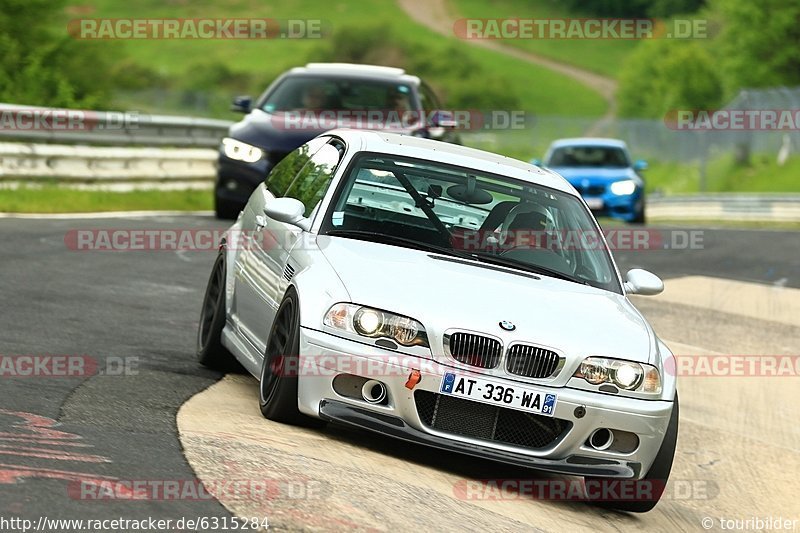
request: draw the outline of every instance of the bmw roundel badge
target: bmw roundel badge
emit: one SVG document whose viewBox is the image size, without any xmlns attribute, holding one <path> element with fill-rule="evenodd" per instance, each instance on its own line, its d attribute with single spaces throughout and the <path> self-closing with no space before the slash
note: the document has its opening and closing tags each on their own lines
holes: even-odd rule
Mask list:
<svg viewBox="0 0 800 533">
<path fill-rule="evenodd" d="M 517 328 L 516 327 L 513 323 L 509 321 L 504 320 L 500 322 L 499 321 L 499 325 L 503 330 L 508 331 L 513 331 Z"/>
</svg>

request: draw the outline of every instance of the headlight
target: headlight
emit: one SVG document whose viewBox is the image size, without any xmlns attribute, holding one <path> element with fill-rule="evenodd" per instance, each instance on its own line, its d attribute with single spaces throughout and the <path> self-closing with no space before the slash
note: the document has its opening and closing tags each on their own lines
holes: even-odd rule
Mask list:
<svg viewBox="0 0 800 533">
<path fill-rule="evenodd" d="M 356 311 L 353 319 L 353 323 L 356 330 L 359 334 L 366 336 L 373 336 L 380 330 L 384 320 L 383 313 L 369 308 L 361 308 Z"/>
<path fill-rule="evenodd" d="M 231 138 L 224 138 L 222 141 L 224 153 L 228 158 L 249 163 L 254 163 L 260 160 L 263 155 L 263 151 L 259 148 Z"/>
<path fill-rule="evenodd" d="M 625 390 L 634 390 L 641 384 L 644 372 L 642 366 L 637 363 L 633 363 L 622 361 L 614 361 L 611 367 L 611 378 L 615 385 Z"/>
<path fill-rule="evenodd" d="M 636 188 L 636 183 L 632 180 L 614 181 L 610 186 L 611 192 L 617 195 L 628 195 L 633 194 Z"/>
<path fill-rule="evenodd" d="M 582 362 L 574 377 L 583 378 L 589 383 L 595 385 L 610 383 L 621 389 L 656 394 L 661 392 L 660 374 L 656 368 L 650 365 L 628 361 L 595 357 L 589 357 Z"/>
<path fill-rule="evenodd" d="M 324 317 L 323 323 L 329 327 L 371 338 L 389 338 L 404 346 L 420 346 L 429 347 L 426 331 L 420 322 L 408 317 L 368 307 L 344 303 L 339 303 L 331 307 Z"/>
</svg>

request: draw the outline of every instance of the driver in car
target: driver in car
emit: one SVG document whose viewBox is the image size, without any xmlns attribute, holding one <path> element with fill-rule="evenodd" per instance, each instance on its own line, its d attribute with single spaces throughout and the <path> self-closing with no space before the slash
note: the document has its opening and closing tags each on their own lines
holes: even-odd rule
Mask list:
<svg viewBox="0 0 800 533">
<path fill-rule="evenodd" d="M 307 85 L 304 90 L 301 99 L 303 109 L 316 111 L 320 111 L 324 109 L 327 96 L 324 88 L 318 85 Z"/>
</svg>

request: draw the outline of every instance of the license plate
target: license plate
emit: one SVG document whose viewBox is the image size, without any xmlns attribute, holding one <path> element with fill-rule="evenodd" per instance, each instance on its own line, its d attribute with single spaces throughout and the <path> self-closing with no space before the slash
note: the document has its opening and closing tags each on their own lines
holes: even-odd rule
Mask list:
<svg viewBox="0 0 800 533">
<path fill-rule="evenodd" d="M 604 202 L 602 198 L 585 198 L 586 203 L 588 207 L 592 210 L 599 210 L 604 208 Z"/>
<path fill-rule="evenodd" d="M 547 416 L 553 416 L 557 400 L 556 394 L 542 392 L 528 387 L 515 385 L 506 385 L 475 376 L 461 376 L 447 371 L 441 380 L 440 393 L 498 406 L 524 411 Z"/>
</svg>

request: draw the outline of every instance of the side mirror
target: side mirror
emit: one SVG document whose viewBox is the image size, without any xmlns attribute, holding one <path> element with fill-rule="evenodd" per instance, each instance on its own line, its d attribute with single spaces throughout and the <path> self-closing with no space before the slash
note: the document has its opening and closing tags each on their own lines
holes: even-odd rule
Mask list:
<svg viewBox="0 0 800 533">
<path fill-rule="evenodd" d="M 537 166 L 542 166 L 542 161 L 539 159 L 535 158 L 530 160 L 530 164 Z"/>
<path fill-rule="evenodd" d="M 251 96 L 238 96 L 233 99 L 232 104 L 230 108 L 231 111 L 243 113 L 249 113 L 251 110 Z"/>
<path fill-rule="evenodd" d="M 430 126 L 436 128 L 454 128 L 458 127 L 458 122 L 456 121 L 453 112 L 442 110 L 437 110 L 432 113 L 430 120 Z"/>
<path fill-rule="evenodd" d="M 264 208 L 265 215 L 275 220 L 296 226 L 305 231 L 309 231 L 311 226 L 311 219 L 304 217 L 305 209 L 303 203 L 296 199 L 287 197 L 271 199 Z"/>
<path fill-rule="evenodd" d="M 632 269 L 627 272 L 624 287 L 627 294 L 650 295 L 656 295 L 660 293 L 664 290 L 664 285 L 662 280 L 657 276 L 648 271 L 641 269 Z"/>
<path fill-rule="evenodd" d="M 633 164 L 633 169 L 638 172 L 638 171 L 642 171 L 647 170 L 648 166 L 647 162 L 643 160 L 638 160 Z"/>
</svg>

